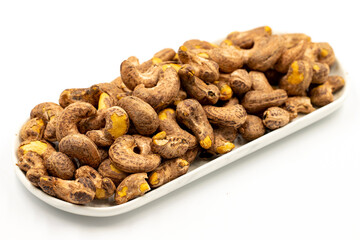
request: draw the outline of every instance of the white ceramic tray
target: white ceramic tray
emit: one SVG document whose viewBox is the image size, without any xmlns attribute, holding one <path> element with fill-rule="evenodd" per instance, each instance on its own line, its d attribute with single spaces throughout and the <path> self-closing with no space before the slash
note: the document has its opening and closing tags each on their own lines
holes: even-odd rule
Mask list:
<svg viewBox="0 0 360 240">
<path fill-rule="evenodd" d="M 333 112 L 342 105 L 346 97 L 349 87 L 349 81 L 345 72 L 338 60 L 332 67 L 330 75 L 339 75 L 345 78 L 346 84 L 344 88 L 335 94 L 335 101 L 309 114 L 300 116 L 287 125 L 279 129 L 272 131 L 257 139 L 247 143 L 241 143 L 239 139 L 236 142 L 236 148 L 232 151 L 226 154 L 220 156 L 212 160 L 198 159 L 191 165 L 188 173 L 162 186 L 147 193 L 143 196 L 132 200 L 122 205 L 114 205 L 111 200 L 95 200 L 91 203 L 84 206 L 72 204 L 50 196 L 34 186 L 26 179 L 25 175 L 15 164 L 17 161 L 16 151 L 20 143 L 18 133 L 21 127 L 20 125 L 15 131 L 13 147 L 13 159 L 15 171 L 18 178 L 21 182 L 30 192 L 43 201 L 52 206 L 65 211 L 75 214 L 98 217 L 102 217 L 118 215 L 140 207 L 190 183 L 222 167 L 240 159 L 245 156 L 289 135 L 325 117 Z M 311 132 L 308 136 L 311 137 Z"/>
</svg>

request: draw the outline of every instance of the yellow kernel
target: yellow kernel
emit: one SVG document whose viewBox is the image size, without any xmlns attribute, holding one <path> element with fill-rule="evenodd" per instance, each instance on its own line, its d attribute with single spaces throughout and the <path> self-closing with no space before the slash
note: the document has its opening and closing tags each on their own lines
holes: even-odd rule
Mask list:
<svg viewBox="0 0 360 240">
<path fill-rule="evenodd" d="M 218 48 L 220 46 L 216 45 L 218 44 L 210 43 L 211 46 L 215 48 Z"/>
<path fill-rule="evenodd" d="M 315 71 L 319 71 L 320 69 L 320 68 L 316 63 L 315 65 L 314 63 L 313 68 Z"/>
<path fill-rule="evenodd" d="M 293 70 L 289 77 L 288 77 L 287 81 L 291 84 L 298 84 L 302 82 L 304 78 L 304 77 L 303 73 L 300 73 L 299 70 L 299 66 L 297 61 L 294 61 L 291 65 L 292 70 Z"/>
<path fill-rule="evenodd" d="M 110 97 L 107 93 L 103 92 L 103 94 L 102 92 L 99 98 L 98 106 L 98 110 L 107 108 L 109 107 L 106 103 L 106 99 L 110 99 Z"/>
<path fill-rule="evenodd" d="M 159 181 L 158 174 L 155 172 L 151 174 L 149 178 L 149 181 L 151 185 L 156 185 L 158 184 L 160 180 Z"/>
<path fill-rule="evenodd" d="M 121 171 L 112 164 L 110 164 L 110 169 L 115 172 L 117 173 L 121 173 Z"/>
<path fill-rule="evenodd" d="M 223 85 L 220 90 L 220 99 L 223 100 L 228 100 L 232 97 L 233 93 L 232 89 L 231 88 L 231 87 L 226 84 L 227 85 Z"/>
<path fill-rule="evenodd" d="M 118 114 L 114 113 L 113 113 L 110 118 L 111 118 L 112 126 L 111 128 L 107 130 L 111 135 L 114 139 L 118 138 L 118 137 L 123 135 L 127 132 L 128 126 L 127 115 L 124 114 L 120 116 Z"/>
<path fill-rule="evenodd" d="M 226 45 L 231 46 L 233 45 L 233 43 L 230 39 L 226 39 L 223 41 Z"/>
<path fill-rule="evenodd" d="M 182 159 L 179 160 L 179 165 L 182 167 L 188 166 L 189 164 L 186 160 Z"/>
<path fill-rule="evenodd" d="M 200 45 L 196 45 L 194 46 L 196 49 L 200 49 L 202 47 Z"/>
<path fill-rule="evenodd" d="M 44 125 L 44 123 L 42 119 L 37 119 L 36 121 L 36 125 L 32 126 L 31 128 L 33 131 L 38 133 L 39 135 L 42 128 Z"/>
<path fill-rule="evenodd" d="M 173 110 L 174 109 L 169 108 L 162 110 L 159 114 L 159 116 L 158 114 L 160 120 L 164 120 L 167 119 L 167 113 L 174 114 L 175 114 L 175 111 Z"/>
<path fill-rule="evenodd" d="M 40 177 L 40 180 L 48 181 L 49 179 L 46 177 Z"/>
<path fill-rule="evenodd" d="M 209 55 L 207 53 L 203 52 L 199 53 L 198 52 L 198 56 L 204 58 L 209 58 Z"/>
<path fill-rule="evenodd" d="M 220 146 L 216 148 L 216 152 L 220 154 L 223 154 L 231 151 L 235 146 L 234 144 L 230 142 L 226 142 L 223 146 Z"/>
<path fill-rule="evenodd" d="M 325 57 L 328 56 L 329 53 L 328 52 L 326 49 L 322 48 L 320 51 L 320 53 L 321 57 Z"/>
<path fill-rule="evenodd" d="M 164 72 L 167 68 L 172 67 L 173 68 L 178 72 L 181 67 L 179 64 L 169 63 L 171 64 L 164 64 L 162 67 L 162 68 Z"/>
<path fill-rule="evenodd" d="M 158 64 L 162 62 L 162 59 L 155 57 L 152 58 L 152 63 L 154 64 Z"/>
<path fill-rule="evenodd" d="M 187 47 L 186 47 L 182 45 L 180 48 L 180 50 L 186 52 L 187 51 Z"/>
<path fill-rule="evenodd" d="M 121 197 L 125 197 L 127 194 L 128 187 L 126 186 L 124 186 L 121 190 L 116 193 Z"/>
<path fill-rule="evenodd" d="M 177 52 L 173 59 L 175 61 L 179 60 L 179 59 Z"/>
<path fill-rule="evenodd" d="M 271 35 L 272 34 L 272 30 L 269 26 L 265 26 L 264 29 L 267 33 Z"/>
<path fill-rule="evenodd" d="M 166 132 L 164 131 L 162 131 L 158 133 L 151 138 L 154 140 L 161 140 L 166 138 Z"/>
<path fill-rule="evenodd" d="M 96 193 L 95 194 L 96 198 L 100 199 L 105 197 L 105 190 L 101 188 L 96 188 Z"/>
<path fill-rule="evenodd" d="M 140 190 L 141 192 L 145 192 L 151 189 L 150 188 L 150 187 L 148 183 L 142 183 L 140 186 Z"/>
<path fill-rule="evenodd" d="M 44 154 L 47 148 L 48 147 L 46 143 L 39 141 L 33 141 L 31 142 L 20 147 L 20 148 L 24 150 L 24 154 L 25 154 L 30 151 L 32 151 L 38 153 L 40 155 Z"/>
<path fill-rule="evenodd" d="M 206 136 L 205 139 L 201 140 L 200 143 L 201 147 L 205 149 L 209 149 L 211 147 L 212 143 L 211 138 L 208 136 Z"/>
</svg>

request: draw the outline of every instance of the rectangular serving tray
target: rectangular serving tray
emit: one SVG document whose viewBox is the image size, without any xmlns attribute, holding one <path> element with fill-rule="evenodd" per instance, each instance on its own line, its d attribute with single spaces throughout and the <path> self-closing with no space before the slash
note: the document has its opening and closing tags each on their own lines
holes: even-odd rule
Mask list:
<svg viewBox="0 0 360 240">
<path fill-rule="evenodd" d="M 348 93 L 349 83 L 347 75 L 337 59 L 335 63 L 332 67 L 330 75 L 341 75 L 346 81 L 346 86 L 335 94 L 335 98 L 333 102 L 306 115 L 301 115 L 285 126 L 279 129 L 270 132 L 261 137 L 250 142 L 240 142 L 240 137 L 235 143 L 236 147 L 232 151 L 211 160 L 207 159 L 197 159 L 191 165 L 188 172 L 184 175 L 168 183 L 145 194 L 145 195 L 120 205 L 114 205 L 113 199 L 105 200 L 95 200 L 89 204 L 84 206 L 72 204 L 45 194 L 41 189 L 35 187 L 26 179 L 25 175 L 15 164 L 18 160 L 16 154 L 20 141 L 18 133 L 22 125 L 15 129 L 13 148 L 13 159 L 15 171 L 18 178 L 21 182 L 30 192 L 43 201 L 54 207 L 70 213 L 87 216 L 102 217 L 118 215 L 125 213 L 140 207 L 190 183 L 245 156 L 283 138 L 324 118 L 342 106 Z"/>
</svg>

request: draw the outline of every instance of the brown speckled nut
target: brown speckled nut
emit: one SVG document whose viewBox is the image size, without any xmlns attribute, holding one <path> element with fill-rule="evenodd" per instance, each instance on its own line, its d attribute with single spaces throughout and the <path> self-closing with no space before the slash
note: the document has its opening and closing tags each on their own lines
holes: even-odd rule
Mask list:
<svg viewBox="0 0 360 240">
<path fill-rule="evenodd" d="M 65 154 L 60 152 L 53 152 L 55 153 L 51 154 L 49 158 L 45 160 L 45 165 L 47 170 L 50 174 L 51 175 L 66 180 L 72 179 L 74 175 L 76 169 L 75 165 L 71 159 Z"/>
<path fill-rule="evenodd" d="M 63 138 L 59 143 L 59 151 L 64 153 L 70 157 L 77 158 L 81 164 L 90 166 L 94 168 L 98 167 L 101 161 L 101 157 L 97 147 L 89 138 L 82 134 L 72 134 L 74 135 L 69 135 Z"/>
<path fill-rule="evenodd" d="M 160 156 L 156 154 L 152 154 L 151 152 L 145 153 L 141 150 L 140 146 L 135 140 L 134 136 L 127 135 L 123 135 L 115 140 L 115 141 L 110 148 L 109 151 L 110 158 L 115 167 L 122 171 L 130 173 L 148 172 L 153 170 L 159 165 L 161 160 Z M 140 154 L 134 152 L 135 148 L 140 149 Z"/>
</svg>

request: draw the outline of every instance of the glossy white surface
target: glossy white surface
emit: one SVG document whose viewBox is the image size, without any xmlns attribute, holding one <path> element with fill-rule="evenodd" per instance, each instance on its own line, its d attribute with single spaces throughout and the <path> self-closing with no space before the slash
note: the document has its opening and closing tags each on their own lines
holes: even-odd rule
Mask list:
<svg viewBox="0 0 360 240">
<path fill-rule="evenodd" d="M 0 209 L 0 225 L 2 236 L 19 239 L 100 239 L 104 238 L 129 239 L 221 239 L 332 240 L 360 240 L 360 149 L 357 137 L 360 133 L 360 114 L 358 110 L 360 101 L 360 84 L 358 80 L 358 32 L 354 27 L 360 20 L 356 1 L 326 2 L 305 0 L 300 2 L 278 1 L 222 1 L 218 4 L 196 1 L 169 2 L 109 1 L 23 1 L 0 1 L 0 80 L 3 88 L 0 95 L 1 111 L 0 157 L 2 164 L 0 171 L 1 188 Z M 76 215 L 55 208 L 40 200 L 28 191 L 18 179 L 14 170 L 13 153 L 14 130 L 23 122 L 26 114 L 36 104 L 43 101 L 56 101 L 62 89 L 73 87 L 86 87 L 90 84 L 111 80 L 118 76 L 120 61 L 129 56 L 145 56 L 141 61 L 145 60 L 162 47 L 175 47 L 191 37 L 205 40 L 221 38 L 231 31 L 247 29 L 267 24 L 274 29 L 307 33 L 316 41 L 329 41 L 348 74 L 347 78 L 351 83 L 348 96 L 341 108 L 323 119 L 272 144 L 250 154 L 148 204 L 117 216 L 98 218 Z"/>
</svg>

